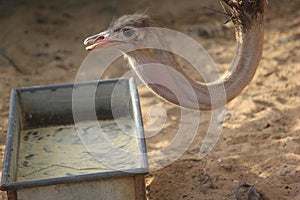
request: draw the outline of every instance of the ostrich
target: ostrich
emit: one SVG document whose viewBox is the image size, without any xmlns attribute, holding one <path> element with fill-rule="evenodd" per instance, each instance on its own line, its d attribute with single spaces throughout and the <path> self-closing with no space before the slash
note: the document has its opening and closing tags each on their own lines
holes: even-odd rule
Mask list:
<svg viewBox="0 0 300 200">
<path fill-rule="evenodd" d="M 152 74 L 143 73 L 143 67 L 137 68 L 137 66 L 149 63 L 161 63 L 170 66 L 182 74 L 190 84 L 196 95 L 197 103 L 197 107 L 187 99 L 183 98 L 183 101 L 179 102 L 174 93 L 164 86 L 155 83 L 148 84 L 148 87 L 154 91 L 159 96 L 168 101 L 186 108 L 205 110 L 215 109 L 222 106 L 236 97 L 248 84 L 253 78 L 262 55 L 263 39 L 264 0 L 222 0 L 227 6 L 226 11 L 234 25 L 236 37 L 237 50 L 229 69 L 218 80 L 207 83 L 199 82 L 191 79 L 180 67 L 178 63 L 170 53 L 159 50 L 141 49 L 128 53 L 126 56 L 131 66 L 142 80 L 150 78 L 146 76 L 166 76 L 161 72 L 153 71 Z M 144 39 L 146 33 L 139 32 L 137 28 L 150 27 L 155 25 L 148 16 L 140 14 L 124 15 L 112 23 L 108 29 L 95 35 L 89 37 L 85 39 L 84 44 L 87 50 L 92 50 L 98 47 L 104 47 L 111 46 L 116 47 L 133 46 Z M 225 90 L 225 101 L 212 101 L 210 97 L 210 89 L 217 88 L 222 85 Z M 176 84 L 180 87 L 180 83 L 173 82 Z"/>
</svg>

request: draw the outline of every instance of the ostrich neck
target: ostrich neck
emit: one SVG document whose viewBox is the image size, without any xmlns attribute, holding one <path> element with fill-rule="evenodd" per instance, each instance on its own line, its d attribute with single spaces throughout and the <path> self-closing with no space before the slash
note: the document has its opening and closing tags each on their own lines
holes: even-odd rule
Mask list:
<svg viewBox="0 0 300 200">
<path fill-rule="evenodd" d="M 134 68 L 141 79 L 145 81 L 148 86 L 159 96 L 168 101 L 186 108 L 206 110 L 215 109 L 224 105 L 236 97 L 249 83 L 253 78 L 262 55 L 263 39 L 263 12 L 264 0 L 257 0 L 255 4 L 258 8 L 249 7 L 243 8 L 237 14 L 241 15 L 240 18 L 233 21 L 235 27 L 237 46 L 236 53 L 230 66 L 225 74 L 217 80 L 209 83 L 200 83 L 193 80 L 182 70 L 178 64 L 170 54 L 161 52 L 156 57 L 154 52 L 150 55 L 142 51 L 133 53 L 129 56 L 133 58 L 132 65 L 139 65 L 147 63 L 160 63 L 171 67 L 179 72 L 187 81 L 191 87 L 185 87 L 186 83 L 175 80 L 173 76 L 168 76 L 166 71 L 156 68 L 146 70 L 142 68 Z M 157 81 L 157 77 L 161 77 L 172 84 L 177 88 L 179 88 L 175 94 L 173 89 L 169 89 L 161 84 L 156 84 L 155 81 L 150 83 L 147 80 L 151 79 L 151 75 Z M 195 98 L 187 93 L 195 94 Z M 251 16 L 246 12 L 248 8 Z M 237 12 L 233 8 L 232 12 Z M 186 89 L 188 88 L 194 90 L 192 91 Z"/>
</svg>

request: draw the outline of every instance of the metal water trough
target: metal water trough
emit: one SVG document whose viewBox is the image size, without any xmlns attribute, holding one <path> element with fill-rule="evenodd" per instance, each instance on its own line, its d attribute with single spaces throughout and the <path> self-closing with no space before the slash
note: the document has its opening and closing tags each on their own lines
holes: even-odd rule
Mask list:
<svg viewBox="0 0 300 200">
<path fill-rule="evenodd" d="M 148 173 L 148 166 L 142 120 L 137 90 L 134 80 L 130 79 L 117 79 L 69 84 L 43 86 L 13 89 L 11 95 L 8 131 L 2 173 L 1 185 L 0 189 L 7 192 L 9 200 L 32 200 L 36 199 L 51 200 L 79 200 L 83 199 L 90 200 L 98 199 L 105 200 L 139 200 L 146 199 L 145 192 L 144 174 Z M 84 136 L 77 138 L 78 134 L 71 131 L 76 129 L 74 125 L 74 102 L 72 103 L 73 90 L 94 91 L 94 106 L 95 114 L 91 115 L 87 109 L 85 93 L 75 96 L 79 113 L 76 118 L 78 123 L 88 123 L 95 118 L 104 124 L 109 120 L 117 123 L 119 119 L 125 127 L 130 129 L 130 134 L 121 132 L 126 141 L 114 139 L 120 136 L 107 129 L 102 135 L 96 131 L 87 133 L 92 138 L 85 141 Z M 111 138 L 113 145 L 109 141 L 98 145 L 97 141 L 106 137 Z M 46 134 L 47 127 L 56 127 L 55 131 Z M 126 126 L 127 121 L 132 124 Z M 88 141 L 92 141 L 90 147 Z M 94 167 L 89 169 L 92 163 Z M 127 144 L 132 144 L 129 148 Z M 87 155 L 88 159 L 82 155 Z M 99 161 L 99 171 L 97 163 Z M 130 159 L 125 158 L 129 155 Z"/>
</svg>

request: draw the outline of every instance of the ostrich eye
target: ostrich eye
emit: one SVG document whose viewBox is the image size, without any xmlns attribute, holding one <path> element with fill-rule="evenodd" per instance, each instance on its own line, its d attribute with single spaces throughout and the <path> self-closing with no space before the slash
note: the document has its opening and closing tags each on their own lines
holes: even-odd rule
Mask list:
<svg viewBox="0 0 300 200">
<path fill-rule="evenodd" d="M 123 31 L 123 35 L 127 37 L 131 37 L 135 32 L 133 29 L 127 28 L 125 28 L 121 31 Z"/>
</svg>

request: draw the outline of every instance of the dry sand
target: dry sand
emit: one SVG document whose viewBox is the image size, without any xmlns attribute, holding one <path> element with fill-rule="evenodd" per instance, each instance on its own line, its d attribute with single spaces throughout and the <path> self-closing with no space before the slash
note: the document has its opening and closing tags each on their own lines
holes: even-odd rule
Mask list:
<svg viewBox="0 0 300 200">
<path fill-rule="evenodd" d="M 228 199 L 246 199 L 250 187 L 253 195 L 258 194 L 263 197 L 253 199 L 295 199 L 300 200 L 300 97 L 299 75 L 300 71 L 300 0 L 279 1 L 273 0 L 266 6 L 264 51 L 261 63 L 253 80 L 240 96 L 227 105 L 231 112 L 223 126 L 222 135 L 210 155 L 204 159 L 198 159 L 198 147 L 209 120 L 209 112 L 201 114 L 201 126 L 193 143 L 183 156 L 173 164 L 149 174 L 146 178 L 148 199 L 160 200 L 199 199 L 213 200 Z M 85 37 L 104 29 L 114 17 L 127 13 L 147 10 L 162 26 L 182 31 L 192 36 L 206 48 L 220 68 L 224 70 L 231 61 L 235 48 L 235 43 L 232 27 L 222 24 L 227 19 L 222 15 L 202 8 L 204 6 L 221 10 L 218 1 L 196 1 L 168 0 L 164 1 L 152 0 L 97 1 L 93 0 L 55 1 L 9 1 L 16 4 L 6 5 L 0 0 L 0 89 L 1 93 L 0 104 L 0 169 L 2 164 L 7 129 L 10 89 L 18 87 L 73 82 L 79 66 L 88 53 L 84 49 L 82 42 Z M 180 113 L 177 107 L 160 100 L 146 88 L 140 88 L 142 109 L 146 126 L 149 122 L 148 110 L 155 102 L 165 107 L 168 114 L 168 120 L 158 139 L 148 139 L 147 144 L 150 151 L 171 140 L 177 129 L 176 122 Z M 106 73 L 106 77 L 119 77 L 128 70 L 125 64 L 123 67 L 112 68 Z M 0 191 L 0 199 L 5 200 L 7 195 Z"/>
</svg>

